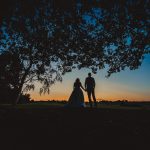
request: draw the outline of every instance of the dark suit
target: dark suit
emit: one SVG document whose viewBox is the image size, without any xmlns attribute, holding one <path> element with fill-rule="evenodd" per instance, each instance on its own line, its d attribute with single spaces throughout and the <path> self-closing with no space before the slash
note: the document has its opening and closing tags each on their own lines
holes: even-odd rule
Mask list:
<svg viewBox="0 0 150 150">
<path fill-rule="evenodd" d="M 85 88 L 87 91 L 89 102 L 91 107 L 92 107 L 92 103 L 91 96 L 92 95 L 94 101 L 94 105 L 97 106 L 95 94 L 95 81 L 93 77 L 87 77 L 85 81 Z"/>
</svg>

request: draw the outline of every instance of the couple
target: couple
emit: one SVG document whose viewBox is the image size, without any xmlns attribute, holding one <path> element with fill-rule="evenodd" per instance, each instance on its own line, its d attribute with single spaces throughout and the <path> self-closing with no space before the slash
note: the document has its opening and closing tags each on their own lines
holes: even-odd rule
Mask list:
<svg viewBox="0 0 150 150">
<path fill-rule="evenodd" d="M 92 103 L 91 96 L 92 95 L 94 102 L 94 106 L 97 107 L 97 105 L 95 95 L 95 81 L 93 77 L 91 77 L 91 73 L 88 73 L 88 76 L 85 81 L 85 89 L 82 85 L 79 78 L 77 78 L 74 84 L 74 87 L 73 92 L 72 92 L 70 97 L 69 98 L 67 106 L 72 107 L 84 107 L 84 97 L 82 89 L 87 92 L 89 101 L 90 107 L 92 107 Z"/>
</svg>

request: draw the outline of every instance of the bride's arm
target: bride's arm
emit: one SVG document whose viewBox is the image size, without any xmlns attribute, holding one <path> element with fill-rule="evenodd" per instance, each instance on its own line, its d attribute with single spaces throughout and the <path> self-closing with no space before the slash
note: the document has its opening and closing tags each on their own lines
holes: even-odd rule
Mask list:
<svg viewBox="0 0 150 150">
<path fill-rule="evenodd" d="M 73 89 L 74 91 L 75 85 L 75 84 L 74 82 Z"/>
<path fill-rule="evenodd" d="M 80 84 L 81 88 L 85 91 L 86 91 L 84 87 L 83 88 L 82 84 Z"/>
</svg>

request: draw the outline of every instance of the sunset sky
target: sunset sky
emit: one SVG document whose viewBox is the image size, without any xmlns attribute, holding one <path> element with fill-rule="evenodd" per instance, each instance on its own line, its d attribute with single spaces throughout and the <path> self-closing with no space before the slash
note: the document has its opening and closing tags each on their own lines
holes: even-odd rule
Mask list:
<svg viewBox="0 0 150 150">
<path fill-rule="evenodd" d="M 97 74 L 93 74 L 91 75 L 95 78 L 96 84 L 96 90 L 95 88 L 96 98 L 99 100 L 119 100 L 140 101 L 150 101 L 150 55 L 146 55 L 144 60 L 142 64 L 139 68 L 135 70 L 131 70 L 127 69 L 124 71 L 120 71 L 122 72 L 112 74 L 109 78 L 106 78 L 107 72 L 107 68 L 103 69 L 104 70 L 99 70 Z M 73 70 L 72 72 L 68 73 L 63 76 L 63 80 L 60 84 L 60 82 L 55 83 L 50 89 L 50 94 L 44 94 L 40 95 L 39 92 L 39 88 L 42 86 L 38 83 L 35 83 L 35 89 L 36 90 L 28 92 L 31 94 L 31 99 L 38 100 L 36 101 L 42 100 L 44 101 L 49 100 L 68 100 L 71 93 L 73 89 L 73 85 L 76 78 L 80 78 L 82 85 L 84 86 L 85 79 L 87 76 L 89 72 L 91 72 L 92 71 L 87 68 L 83 68 L 85 69 L 77 70 Z M 96 19 L 92 19 L 92 17 L 87 13 L 83 13 L 82 16 L 83 20 L 85 21 L 87 25 L 93 25 L 93 27 L 96 23 Z M 101 9 L 99 9 L 93 8 L 92 10 L 96 16 L 100 19 L 103 18 Z M 5 30 L 5 28 L 2 29 L 6 37 L 3 42 L 11 41 L 12 40 Z M 96 36 L 98 35 L 94 33 L 101 28 L 103 27 L 99 26 L 98 27 L 100 28 L 96 28 L 93 32 L 89 31 L 92 36 Z M 130 44 L 132 40 L 132 38 L 128 37 L 126 39 L 126 43 Z M 87 94 L 88 93 L 84 92 L 85 100 L 85 101 L 89 100 L 87 98 Z M 115 50 L 115 46 L 113 44 L 109 47 L 113 50 L 111 51 Z M 2 46 L 1 45 L 1 49 L 6 49 Z M 53 30 L 52 33 L 50 32 L 53 36 Z M 144 32 L 146 31 L 142 31 L 140 32 Z"/>
<path fill-rule="evenodd" d="M 100 70 L 97 74 L 93 74 L 94 79 L 95 77 L 96 85 L 96 91 L 95 89 L 97 99 L 110 100 L 122 100 L 124 99 L 132 101 L 150 101 L 150 55 L 146 56 L 141 66 L 136 70 L 129 70 L 123 71 L 119 73 L 113 74 L 108 78 L 105 77 L 106 73 L 106 69 L 102 70 Z M 29 92 L 31 93 L 31 98 L 35 100 L 68 100 L 73 88 L 73 84 L 75 80 L 75 79 L 79 77 L 83 85 L 84 85 L 85 77 L 86 79 L 87 75 L 90 71 L 89 69 L 84 69 L 80 70 L 75 70 L 70 73 L 68 73 L 64 76 L 63 77 L 63 82 L 61 83 L 59 82 L 52 86 L 50 90 L 50 94 L 41 95 L 40 97 L 39 92 L 39 84 L 36 84 L 36 88 L 33 92 Z M 87 101 L 87 95 L 84 91 L 85 101 Z"/>
</svg>

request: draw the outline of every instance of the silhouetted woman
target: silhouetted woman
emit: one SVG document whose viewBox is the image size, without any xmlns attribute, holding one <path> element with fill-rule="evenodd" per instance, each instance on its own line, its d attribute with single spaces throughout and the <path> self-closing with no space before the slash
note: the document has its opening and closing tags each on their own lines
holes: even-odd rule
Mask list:
<svg viewBox="0 0 150 150">
<path fill-rule="evenodd" d="M 85 90 L 82 85 L 79 78 L 77 78 L 74 84 L 74 87 L 72 88 L 74 88 L 72 93 L 71 94 L 69 98 L 68 103 L 66 106 L 73 107 L 84 107 L 84 97 L 82 89 Z"/>
</svg>

